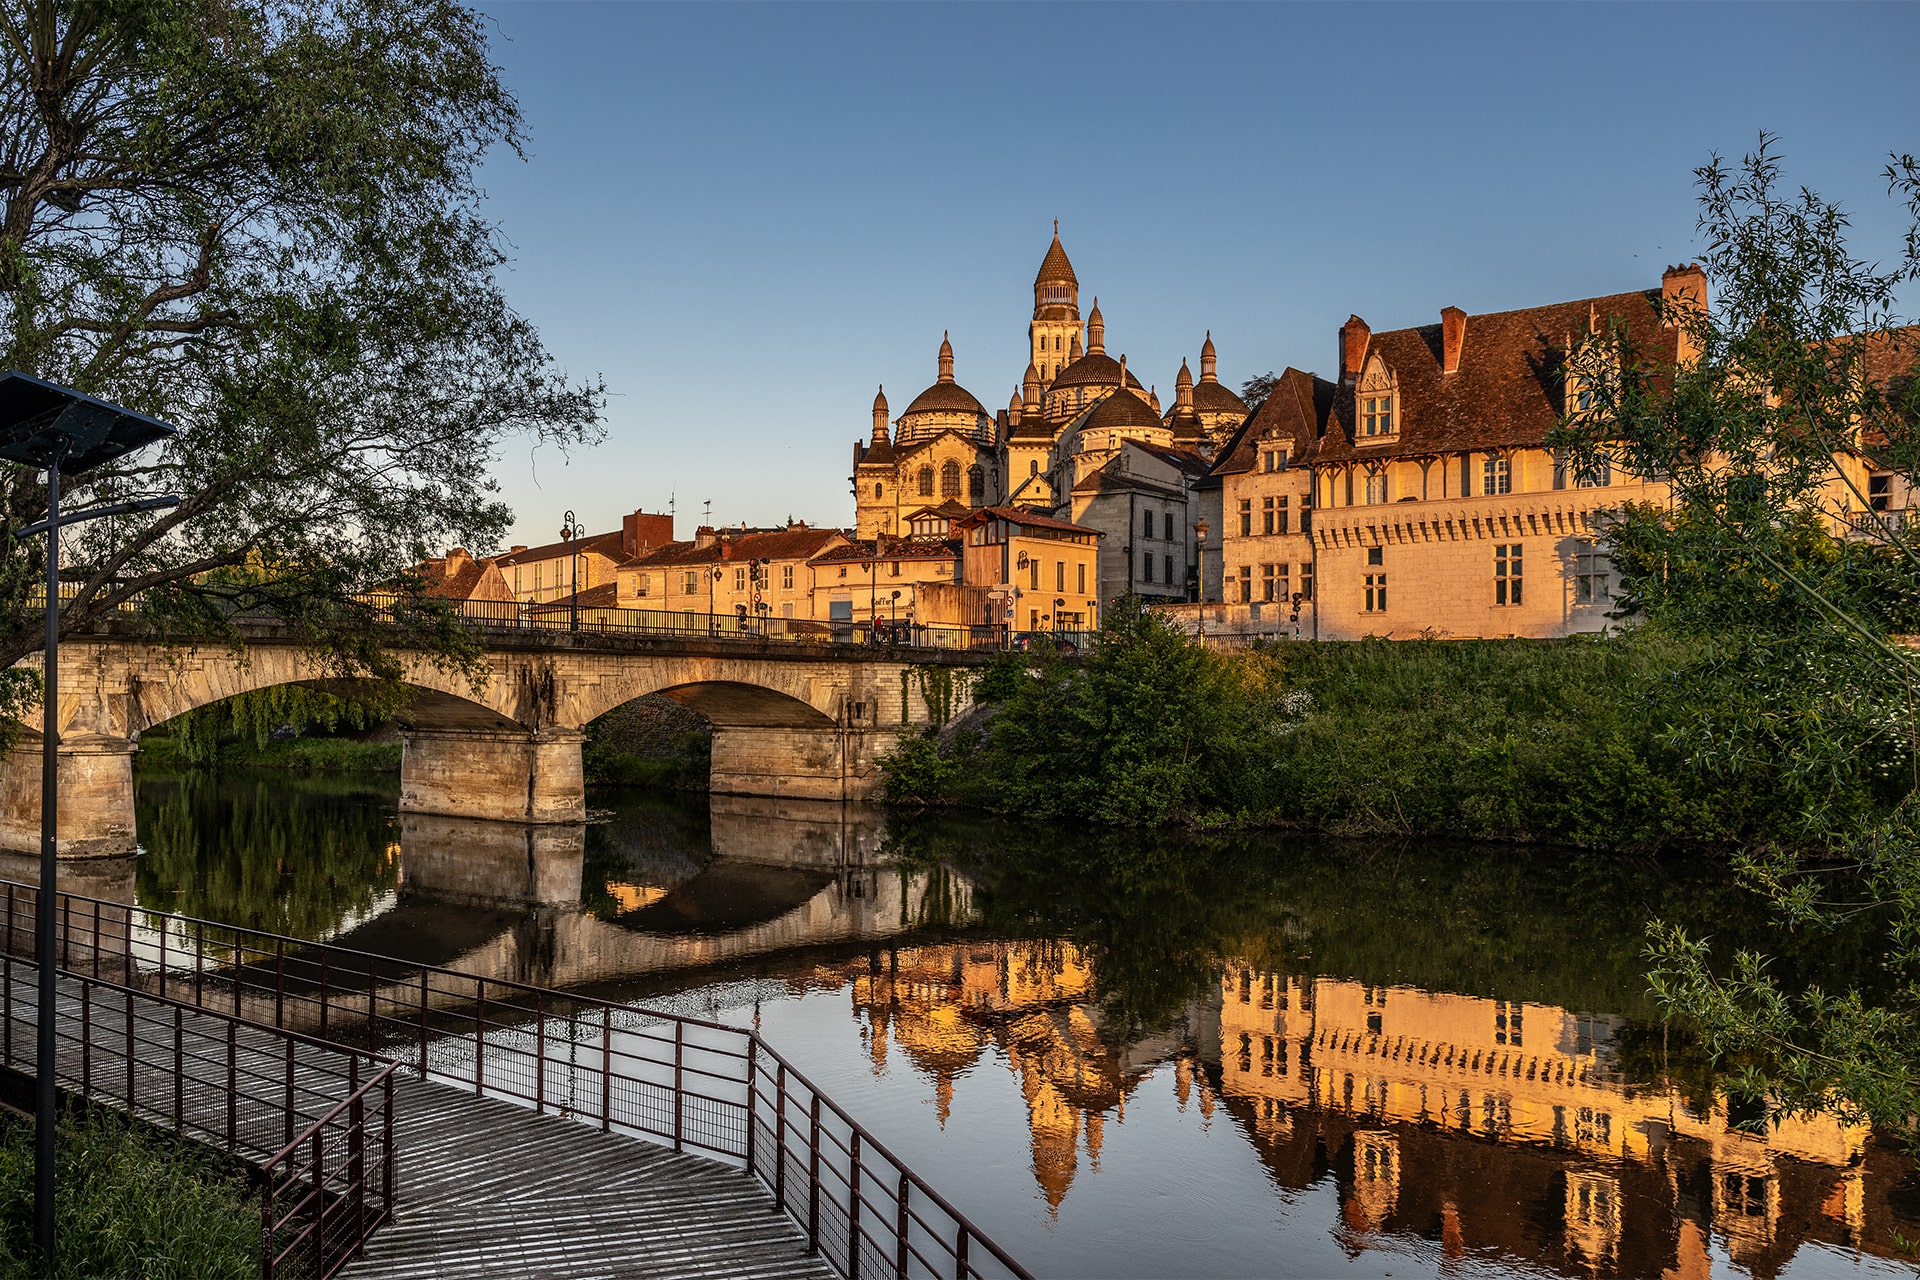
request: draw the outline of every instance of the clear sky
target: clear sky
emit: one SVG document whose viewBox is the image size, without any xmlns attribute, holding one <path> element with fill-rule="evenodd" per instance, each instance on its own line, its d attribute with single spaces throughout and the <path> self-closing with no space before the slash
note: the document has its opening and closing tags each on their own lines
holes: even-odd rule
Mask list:
<svg viewBox="0 0 1920 1280">
<path fill-rule="evenodd" d="M 1099 295 L 1110 350 L 1170 402 L 1174 373 L 1212 328 L 1225 381 L 1291 365 L 1330 374 L 1338 324 L 1355 312 L 1380 329 L 1433 322 L 1444 305 L 1486 312 L 1657 285 L 1662 266 L 1696 253 L 1691 170 L 1715 150 L 1737 156 L 1764 129 L 1779 133 L 1790 176 L 1855 209 L 1856 248 L 1890 254 L 1897 222 L 1877 176 L 1889 151 L 1920 152 L 1920 4 L 914 5 L 520 3 L 485 3 L 496 26 L 494 53 L 527 118 L 528 158 L 496 157 L 482 176 L 514 259 L 505 287 L 566 370 L 608 382 L 607 440 L 572 457 L 520 447 L 498 461 L 520 542 L 552 541 L 569 506 L 595 531 L 676 498 L 684 538 L 710 498 L 715 522 L 851 524 L 851 444 L 868 434 L 874 386 L 884 382 L 895 416 L 933 379 L 942 330 L 952 331 L 958 379 L 991 410 L 1005 405 L 1024 368 L 1032 282 L 1057 217 L 1082 286 L 1082 310 Z"/>
</svg>

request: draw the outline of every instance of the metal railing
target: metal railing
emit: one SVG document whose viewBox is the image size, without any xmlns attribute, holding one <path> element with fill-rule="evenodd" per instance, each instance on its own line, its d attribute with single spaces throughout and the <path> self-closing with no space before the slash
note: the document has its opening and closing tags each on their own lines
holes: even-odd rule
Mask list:
<svg viewBox="0 0 1920 1280">
<path fill-rule="evenodd" d="M 62 998 L 55 1029 L 60 1084 L 76 1097 L 115 1106 L 129 1115 L 212 1147 L 255 1168 L 260 1175 L 262 1274 L 322 1278 L 336 1273 L 391 1215 L 396 1185 L 393 1136 L 395 1064 L 290 1029 L 266 1027 L 216 1008 L 144 990 L 133 965 L 114 963 L 88 940 L 81 972 L 62 962 Z M 38 996 L 35 966 L 14 954 L 32 948 L 34 893 L 9 888 L 6 906 L 6 949 L 0 956 L 0 1058 L 8 1068 L 32 1073 Z"/>
<path fill-rule="evenodd" d="M 59 897 L 60 967 L 235 1019 L 362 1050 L 419 1078 L 514 1102 L 609 1132 L 642 1137 L 744 1167 L 805 1232 L 809 1245 L 847 1280 L 881 1276 L 934 1280 L 1031 1279 L 1028 1272 L 755 1032 L 698 1019 L 97 899 L 62 893 Z M 11 923 L 36 894 L 32 885 L 6 885 L 9 951 L 31 941 Z"/>
</svg>

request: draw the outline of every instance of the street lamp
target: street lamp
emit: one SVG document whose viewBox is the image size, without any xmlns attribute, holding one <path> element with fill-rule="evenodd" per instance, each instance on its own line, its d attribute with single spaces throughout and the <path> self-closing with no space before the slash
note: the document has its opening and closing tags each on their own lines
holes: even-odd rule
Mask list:
<svg viewBox="0 0 1920 1280">
<path fill-rule="evenodd" d="M 891 617 L 889 637 L 889 643 L 898 644 L 898 601 L 903 593 L 896 589 L 891 592 L 891 606 L 890 613 Z"/>
<path fill-rule="evenodd" d="M 574 512 L 568 509 L 564 514 L 560 537 L 569 548 L 570 560 L 570 629 L 577 632 L 579 628 L 578 565 L 580 527 Z"/>
<path fill-rule="evenodd" d="M 59 532 L 62 527 L 108 516 L 178 506 L 179 498 L 168 496 L 97 506 L 62 516 L 59 508 L 61 475 L 79 475 L 176 433 L 173 426 L 15 371 L 0 375 L 0 458 L 47 472 L 47 520 L 16 532 L 16 537 L 47 534 L 41 802 L 41 865 L 35 919 L 38 982 L 36 1079 L 35 1242 L 41 1275 L 53 1275 L 55 1251 L 54 1186 L 56 1086 L 54 897 L 57 891 Z"/>
<path fill-rule="evenodd" d="M 1195 602 L 1204 601 L 1204 566 L 1205 544 L 1211 528 L 1203 517 L 1194 526 L 1196 537 L 1196 573 Z"/>
</svg>

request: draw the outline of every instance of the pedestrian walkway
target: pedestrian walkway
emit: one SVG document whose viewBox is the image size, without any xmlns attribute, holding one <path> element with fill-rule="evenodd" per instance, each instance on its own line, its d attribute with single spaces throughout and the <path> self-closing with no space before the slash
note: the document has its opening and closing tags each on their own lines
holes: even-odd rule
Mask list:
<svg viewBox="0 0 1920 1280">
<path fill-rule="evenodd" d="M 753 1176 L 728 1166 L 438 1083 L 398 1078 L 366 1054 L 64 972 L 57 980 L 58 1082 L 66 1093 L 113 1106 L 223 1149 L 275 1175 L 280 1202 L 268 1205 L 262 1231 L 306 1271 L 324 1275 L 342 1248 L 372 1231 L 365 1253 L 337 1274 L 356 1277 L 735 1277 L 739 1280 L 832 1280 L 833 1274 Z M 13 1071 L 32 1075 L 37 999 L 35 966 L 7 956 L 0 979 L 0 1057 Z M 338 1208 L 345 1186 L 374 1192 L 357 1210 L 362 1229 L 357 1235 Z M 314 1228 L 311 1188 L 326 1186 L 331 1223 Z M 316 1133 L 311 1160 L 303 1134 Z"/>
<path fill-rule="evenodd" d="M 407 1079 L 398 1085 L 396 1118 L 400 1195 L 395 1220 L 374 1235 L 363 1255 L 342 1276 L 402 1280 L 447 1277 L 728 1277 L 737 1280 L 830 1280 L 833 1274 L 756 1180 L 744 1171 L 494 1099 L 481 1099 L 446 1085 Z"/>
</svg>

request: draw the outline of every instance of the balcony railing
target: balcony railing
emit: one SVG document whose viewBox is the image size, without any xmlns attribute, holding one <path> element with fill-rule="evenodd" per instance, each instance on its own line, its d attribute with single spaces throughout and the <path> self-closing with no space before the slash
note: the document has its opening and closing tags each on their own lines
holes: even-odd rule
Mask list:
<svg viewBox="0 0 1920 1280">
<path fill-rule="evenodd" d="M 58 895 L 61 970 L 251 1026 L 266 1027 L 389 1060 L 410 1075 L 506 1100 L 596 1128 L 638 1136 L 740 1166 L 764 1184 L 816 1251 L 841 1275 L 947 1280 L 1030 1279 L 1028 1272 L 756 1033 L 697 1019 L 76 895 Z M 34 887 L 1 881 L 6 886 L 6 951 L 31 947 Z M 329 1146 L 308 1157 L 310 1179 L 335 1168 Z"/>
</svg>

